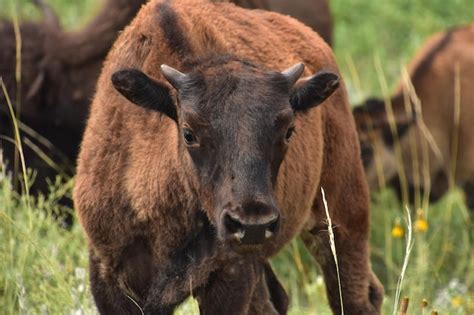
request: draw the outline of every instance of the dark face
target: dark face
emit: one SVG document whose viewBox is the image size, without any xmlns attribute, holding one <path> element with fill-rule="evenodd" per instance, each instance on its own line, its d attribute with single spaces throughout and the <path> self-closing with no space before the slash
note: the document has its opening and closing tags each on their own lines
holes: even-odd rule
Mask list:
<svg viewBox="0 0 474 315">
<path fill-rule="evenodd" d="M 294 127 L 294 113 L 289 102 L 289 89 L 281 73 L 264 73 L 253 67 L 234 61 L 227 64 L 190 74 L 189 82 L 179 90 L 179 124 L 182 135 L 182 143 L 191 158 L 194 171 L 200 183 L 202 204 L 214 220 L 223 224 L 223 228 L 218 228 L 221 237 L 225 238 L 229 235 L 246 243 L 260 243 L 277 232 L 279 221 L 279 211 L 273 195 L 273 187 L 279 167 L 289 145 Z"/>
<path fill-rule="evenodd" d="M 178 90 L 178 104 L 173 104 L 172 100 L 167 100 L 174 110 L 160 110 L 176 121 L 181 137 L 181 148 L 190 165 L 190 174 L 198 184 L 201 203 L 217 227 L 218 235 L 221 239 L 238 244 L 252 245 L 261 244 L 276 235 L 280 222 L 280 211 L 273 195 L 273 191 L 280 165 L 291 142 L 295 116 L 325 100 L 337 88 L 338 80 L 336 75 L 328 72 L 320 73 L 308 79 L 295 87 L 295 83 L 303 71 L 303 65 L 299 64 L 282 73 L 261 71 L 254 66 L 236 59 L 226 59 L 199 66 L 188 74 L 184 74 L 166 66 L 162 67 L 163 75 Z M 130 100 L 140 103 L 134 95 L 127 94 L 131 89 L 130 82 L 115 76 L 112 80 L 117 89 Z"/>
</svg>

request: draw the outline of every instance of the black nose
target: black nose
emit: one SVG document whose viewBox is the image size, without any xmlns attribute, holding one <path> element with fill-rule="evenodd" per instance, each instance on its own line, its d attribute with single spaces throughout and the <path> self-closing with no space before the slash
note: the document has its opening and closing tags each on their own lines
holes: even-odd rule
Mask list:
<svg viewBox="0 0 474 315">
<path fill-rule="evenodd" d="M 257 216 L 259 217 L 254 216 L 250 219 L 245 219 L 238 214 L 228 210 L 224 210 L 223 219 L 223 224 L 226 234 L 226 239 L 234 239 L 245 245 L 255 245 L 262 244 L 267 240 L 273 237 L 278 232 L 280 218 L 278 214 L 273 213 Z"/>
</svg>

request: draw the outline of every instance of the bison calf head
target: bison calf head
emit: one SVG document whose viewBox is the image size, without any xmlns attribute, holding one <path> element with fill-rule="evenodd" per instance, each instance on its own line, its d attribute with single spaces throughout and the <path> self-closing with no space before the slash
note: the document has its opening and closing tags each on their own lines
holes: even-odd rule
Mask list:
<svg viewBox="0 0 474 315">
<path fill-rule="evenodd" d="M 277 233 L 280 222 L 280 211 L 273 195 L 273 189 L 280 165 L 291 142 L 295 127 L 295 115 L 301 114 L 323 102 L 338 86 L 338 76 L 330 72 L 320 72 L 315 75 L 298 81 L 305 67 L 301 62 L 282 72 L 264 71 L 247 62 L 230 57 L 211 60 L 191 68 L 190 72 L 184 73 L 165 65 L 161 66 L 163 76 L 177 91 L 177 102 L 173 101 L 167 86 L 150 78 L 139 70 L 120 70 L 111 77 L 116 89 L 132 103 L 161 112 L 176 122 L 180 136 L 180 152 L 189 175 L 196 184 L 202 205 L 217 228 L 218 235 L 222 240 L 237 244 L 252 245 L 262 244 Z"/>
<path fill-rule="evenodd" d="M 372 191 L 378 189 L 381 181 L 380 176 L 387 182 L 392 180 L 397 175 L 397 160 L 394 151 L 395 133 L 400 141 L 403 140 L 407 132 L 416 120 L 415 111 L 411 115 L 406 112 L 403 100 L 398 99 L 392 100 L 392 106 L 395 106 L 393 115 L 394 121 L 393 123 L 394 131 L 390 125 L 389 116 L 386 110 L 384 101 L 377 99 L 367 99 L 364 104 L 357 106 L 353 109 L 353 113 L 357 128 L 361 150 L 361 155 L 365 170 L 367 180 Z"/>
</svg>

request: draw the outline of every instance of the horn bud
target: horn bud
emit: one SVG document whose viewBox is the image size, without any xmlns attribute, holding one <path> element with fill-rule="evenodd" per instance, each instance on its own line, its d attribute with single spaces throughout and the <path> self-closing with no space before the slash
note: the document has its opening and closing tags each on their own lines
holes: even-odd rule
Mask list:
<svg viewBox="0 0 474 315">
<path fill-rule="evenodd" d="M 174 88 L 179 89 L 187 79 L 187 75 L 181 72 L 176 69 L 164 64 L 160 67 L 162 73 L 164 77 Z"/>
<path fill-rule="evenodd" d="M 286 79 L 290 87 L 292 87 L 302 75 L 305 67 L 303 63 L 301 62 L 300 62 L 296 64 L 283 71 L 282 74 Z"/>
</svg>

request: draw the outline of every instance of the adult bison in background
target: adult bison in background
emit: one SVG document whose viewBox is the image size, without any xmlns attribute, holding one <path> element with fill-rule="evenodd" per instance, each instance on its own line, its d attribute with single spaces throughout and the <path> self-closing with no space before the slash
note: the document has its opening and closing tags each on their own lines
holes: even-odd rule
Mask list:
<svg viewBox="0 0 474 315">
<path fill-rule="evenodd" d="M 226 0 L 245 8 L 254 9 L 263 9 L 280 13 L 291 16 L 302 22 L 306 25 L 310 27 L 315 31 L 330 45 L 332 45 L 332 31 L 333 27 L 332 16 L 331 14 L 329 0 L 246 0 Z"/>
<path fill-rule="evenodd" d="M 107 58 L 98 83 L 80 152 L 74 194 L 75 207 L 89 242 L 92 293 L 100 312 L 106 314 L 140 314 L 137 304 L 147 313 L 168 314 L 192 292 L 197 299 L 203 314 L 286 313 L 285 295 L 267 263 L 267 259 L 275 254 L 294 237 L 300 234 L 323 270 L 330 305 L 336 314 L 341 310 L 335 265 L 330 251 L 325 214 L 320 193 L 321 186 L 325 189 L 333 222 L 342 284 L 344 309 L 351 314 L 379 314 L 384 290 L 369 266 L 369 201 L 356 132 L 344 85 L 338 81 L 339 72 L 330 48 L 320 37 L 298 21 L 286 16 L 261 10 L 246 10 L 227 3 L 213 3 L 202 0 L 163 1 L 157 0 L 148 3 L 120 36 Z"/>
<path fill-rule="evenodd" d="M 413 89 L 407 89 L 406 83 L 400 82 L 397 90 L 390 100 L 394 115 L 394 121 L 400 144 L 403 163 L 403 169 L 407 182 L 409 196 L 412 200 L 417 192 L 424 191 L 435 201 L 449 189 L 449 178 L 454 178 L 453 182 L 464 189 L 469 207 L 474 210 L 474 91 L 473 87 L 474 73 L 474 24 L 451 29 L 445 32 L 437 34 L 428 39 L 407 68 Z M 353 111 L 358 129 L 369 186 L 375 189 L 383 180 L 381 176 L 400 191 L 402 186 L 397 175 L 397 161 L 394 151 L 394 139 L 390 127 L 389 118 L 383 100 L 370 99 L 362 106 L 356 107 Z"/>
<path fill-rule="evenodd" d="M 40 0 L 34 2 L 42 9 L 44 16 L 42 22 L 25 22 L 20 25 L 19 32 L 21 43 L 21 86 L 17 85 L 15 76 L 16 70 L 16 50 L 17 40 L 12 22 L 0 21 L 1 48 L 0 53 L 0 73 L 15 108 L 18 94 L 20 98 L 20 109 L 19 116 L 22 123 L 22 138 L 24 142 L 26 165 L 36 170 L 38 174 L 31 190 L 45 192 L 47 189 L 46 178 L 54 178 L 58 172 L 72 177 L 90 102 L 103 61 L 118 34 L 132 19 L 146 0 L 109 0 L 103 3 L 103 8 L 91 22 L 79 30 L 68 32 L 61 30 L 58 18 L 50 7 Z M 0 90 L 0 146 L 11 170 L 14 163 L 14 145 L 4 137 L 13 138 L 13 128 L 4 93 Z M 41 157 L 40 150 L 48 159 Z"/>
</svg>

